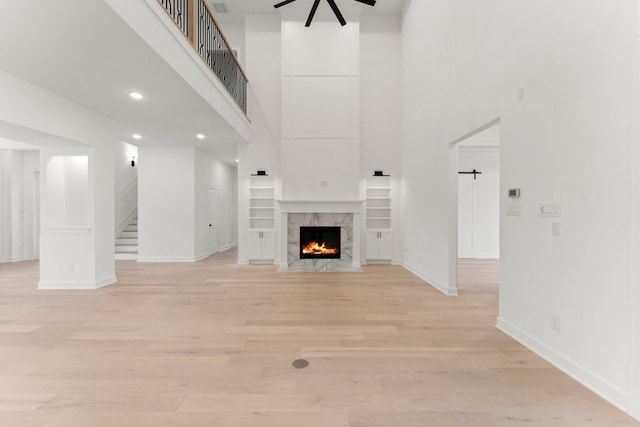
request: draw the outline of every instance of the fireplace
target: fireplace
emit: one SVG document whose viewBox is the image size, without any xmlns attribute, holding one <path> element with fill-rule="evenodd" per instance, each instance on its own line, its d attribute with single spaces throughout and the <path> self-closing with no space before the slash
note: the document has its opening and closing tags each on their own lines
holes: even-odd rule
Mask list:
<svg viewBox="0 0 640 427">
<path fill-rule="evenodd" d="M 341 239 L 341 227 L 337 226 L 300 226 L 300 259 L 340 259 Z"/>
</svg>

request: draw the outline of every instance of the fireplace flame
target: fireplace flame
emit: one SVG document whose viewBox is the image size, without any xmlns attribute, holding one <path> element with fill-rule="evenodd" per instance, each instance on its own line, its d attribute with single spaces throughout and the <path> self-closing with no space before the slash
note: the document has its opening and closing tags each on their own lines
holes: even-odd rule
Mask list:
<svg viewBox="0 0 640 427">
<path fill-rule="evenodd" d="M 318 242 L 313 241 L 306 245 L 302 250 L 303 254 L 314 254 L 316 255 L 321 254 L 323 255 L 336 254 L 337 250 L 334 248 L 326 248 L 324 241 L 322 244 L 318 244 Z"/>
</svg>

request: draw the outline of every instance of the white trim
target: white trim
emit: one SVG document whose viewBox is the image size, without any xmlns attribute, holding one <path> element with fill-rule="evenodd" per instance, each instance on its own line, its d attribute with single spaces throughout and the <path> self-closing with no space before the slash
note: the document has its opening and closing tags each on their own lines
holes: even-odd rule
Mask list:
<svg viewBox="0 0 640 427">
<path fill-rule="evenodd" d="M 496 327 L 503 332 L 526 347 L 530 350 L 606 400 L 626 413 L 628 409 L 629 394 L 619 387 L 611 383 L 535 338 L 526 332 L 502 318 L 498 316 Z"/>
<path fill-rule="evenodd" d="M 218 252 L 211 253 L 207 252 L 205 252 L 200 254 L 195 257 L 193 262 L 198 262 L 204 259 L 209 257 L 209 256 L 213 255 Z"/>
<path fill-rule="evenodd" d="M 141 257 L 139 256 L 137 260 L 138 263 L 180 263 L 193 263 L 199 261 L 194 257 Z M 209 256 L 208 253 L 205 258 Z"/>
<path fill-rule="evenodd" d="M 499 252 L 490 252 L 482 253 L 484 252 L 480 252 L 476 254 L 476 258 L 479 259 L 498 259 L 501 257 L 500 256 Z"/>
<path fill-rule="evenodd" d="M 447 296 L 458 296 L 457 288 L 453 288 L 453 289 L 443 285 L 439 282 L 428 277 L 417 269 L 405 261 L 402 265 L 404 268 L 424 281 Z"/>
<path fill-rule="evenodd" d="M 223 246 L 219 249 L 218 253 L 226 251 L 232 248 L 233 246 L 232 244 L 228 244 Z"/>
<path fill-rule="evenodd" d="M 116 276 L 110 276 L 110 277 L 97 281 L 43 281 L 38 281 L 38 289 L 41 290 L 96 290 L 103 287 L 117 282 Z"/>
<path fill-rule="evenodd" d="M 361 213 L 364 200 L 276 200 L 281 209 L 281 214 L 288 213 L 357 213 Z"/>
<path fill-rule="evenodd" d="M 46 227 L 43 229 L 43 233 L 48 234 L 88 234 L 94 229 L 91 227 L 59 227 L 55 228 L 51 227 Z"/>
</svg>

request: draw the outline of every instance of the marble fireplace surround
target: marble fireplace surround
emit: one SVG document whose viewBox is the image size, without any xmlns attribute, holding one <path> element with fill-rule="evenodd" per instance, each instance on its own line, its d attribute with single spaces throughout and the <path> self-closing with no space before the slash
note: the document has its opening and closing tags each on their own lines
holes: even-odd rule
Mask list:
<svg viewBox="0 0 640 427">
<path fill-rule="evenodd" d="M 281 232 L 280 240 L 281 244 L 280 250 L 281 260 L 279 271 L 341 271 L 360 271 L 361 247 L 361 220 L 363 200 L 335 201 L 322 201 L 278 200 L 281 214 L 280 228 Z M 341 259 L 299 259 L 299 226 L 341 226 Z"/>
</svg>

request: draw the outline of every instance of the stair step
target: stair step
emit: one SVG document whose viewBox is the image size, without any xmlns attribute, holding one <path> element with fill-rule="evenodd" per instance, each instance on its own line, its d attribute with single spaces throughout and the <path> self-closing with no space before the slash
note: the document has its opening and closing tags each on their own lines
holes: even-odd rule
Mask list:
<svg viewBox="0 0 640 427">
<path fill-rule="evenodd" d="M 136 217 L 130 221 L 128 225 L 124 229 L 120 236 L 115 239 L 115 247 L 114 256 L 115 260 L 130 260 L 137 261 L 138 255 L 138 218 Z"/>
<path fill-rule="evenodd" d="M 118 245 L 133 244 L 137 245 L 138 241 L 138 239 L 136 238 L 127 238 L 121 237 L 116 239 L 115 244 Z"/>
<path fill-rule="evenodd" d="M 137 260 L 137 253 L 115 253 L 115 257 L 114 255 L 115 260 Z"/>
<path fill-rule="evenodd" d="M 116 253 L 129 252 L 133 252 L 137 253 L 138 248 L 138 244 L 128 245 L 122 245 L 116 244 L 115 247 L 115 251 Z"/>
</svg>

